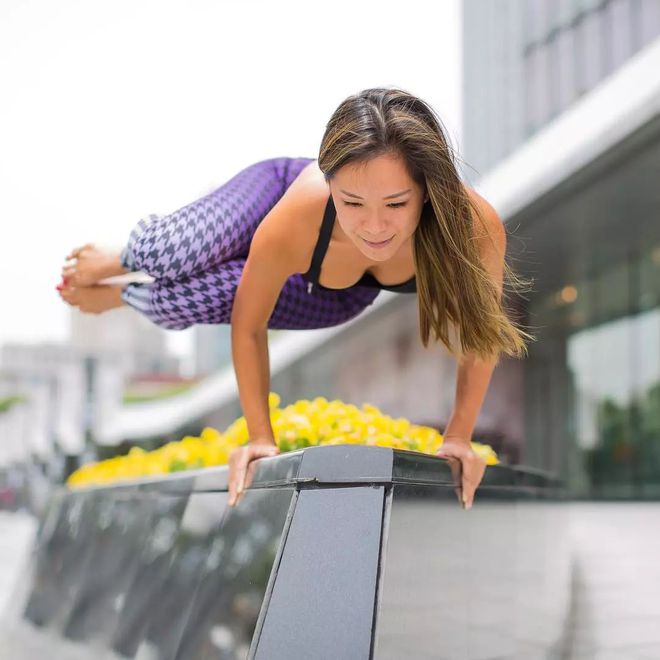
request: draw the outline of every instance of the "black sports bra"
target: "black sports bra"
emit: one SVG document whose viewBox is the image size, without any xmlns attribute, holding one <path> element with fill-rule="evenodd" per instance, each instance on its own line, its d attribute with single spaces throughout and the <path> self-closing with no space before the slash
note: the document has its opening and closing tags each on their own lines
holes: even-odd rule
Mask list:
<svg viewBox="0 0 660 660">
<path fill-rule="evenodd" d="M 302 275 L 303 279 L 308 282 L 307 292 L 311 293 L 313 285 L 323 290 L 332 291 L 344 290 L 322 286 L 319 281 L 321 265 L 328 248 L 336 215 L 336 210 L 334 206 L 332 195 L 330 195 L 327 202 L 319 235 L 314 251 L 311 265 L 308 271 Z M 365 272 L 359 281 L 351 286 L 362 286 L 382 289 L 400 293 L 417 293 L 415 276 L 402 283 L 393 285 L 385 285 L 381 283 L 369 272 Z"/>
</svg>

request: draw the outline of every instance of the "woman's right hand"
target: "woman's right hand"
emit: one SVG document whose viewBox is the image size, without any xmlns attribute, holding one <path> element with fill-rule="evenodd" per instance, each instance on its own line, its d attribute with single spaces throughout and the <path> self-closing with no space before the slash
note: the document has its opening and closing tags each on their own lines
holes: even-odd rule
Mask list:
<svg viewBox="0 0 660 660">
<path fill-rule="evenodd" d="M 247 487 L 251 484 L 254 474 L 254 459 L 265 457 L 274 456 L 280 453 L 279 447 L 272 442 L 258 441 L 238 447 L 232 451 L 229 457 L 229 477 L 228 481 L 229 505 L 232 506 L 238 503 L 243 495 Z"/>
</svg>

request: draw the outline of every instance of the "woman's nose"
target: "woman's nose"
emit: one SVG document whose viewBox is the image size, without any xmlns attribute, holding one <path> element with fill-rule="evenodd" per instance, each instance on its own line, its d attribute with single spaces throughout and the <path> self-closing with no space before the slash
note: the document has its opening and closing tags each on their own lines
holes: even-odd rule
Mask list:
<svg viewBox="0 0 660 660">
<path fill-rule="evenodd" d="M 375 216 L 364 225 L 364 230 L 367 235 L 373 237 L 377 239 L 387 233 L 388 229 L 388 222 L 383 218 Z"/>
</svg>

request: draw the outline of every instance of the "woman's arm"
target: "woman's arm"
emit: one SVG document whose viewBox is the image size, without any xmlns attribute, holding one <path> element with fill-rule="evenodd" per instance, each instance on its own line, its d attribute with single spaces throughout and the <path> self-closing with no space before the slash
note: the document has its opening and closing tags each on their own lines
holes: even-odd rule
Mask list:
<svg viewBox="0 0 660 660">
<path fill-rule="evenodd" d="M 438 455 L 462 459 L 463 475 L 462 481 L 463 499 L 467 509 L 471 507 L 475 492 L 483 476 L 485 469 L 485 462 L 470 449 L 472 434 L 494 370 L 498 359 L 482 360 L 473 352 L 468 352 L 458 360 L 456 389 L 454 408 L 443 434 L 444 442 Z M 494 208 L 473 190 L 468 188 L 468 192 L 479 209 L 486 225 L 484 228 L 476 218 L 474 224 L 483 266 L 491 275 L 501 298 L 506 244 L 506 232 L 503 224 Z"/>
<path fill-rule="evenodd" d="M 497 363 L 497 358 L 487 361 L 479 359 L 474 353 L 468 352 L 458 362 L 455 406 L 445 431 L 446 435 L 470 439 L 494 369 Z M 475 233 L 483 266 L 491 276 L 496 286 L 500 299 L 502 293 L 504 262 L 506 247 L 506 232 L 503 224 L 494 208 L 472 189 L 467 189 L 473 201 L 478 207 L 485 222 L 485 227 L 475 218 Z"/>
<path fill-rule="evenodd" d="M 267 443 L 276 444 L 270 421 L 268 401 L 270 379 L 269 358 L 266 328 L 252 331 L 244 331 L 237 328 L 232 322 L 232 353 L 242 409 L 246 419 L 250 443 Z"/>
<path fill-rule="evenodd" d="M 498 360 L 485 361 L 481 360 L 473 353 L 467 353 L 458 363 L 454 407 L 443 435 L 445 439 L 451 437 L 469 443 L 495 367 Z"/>
<path fill-rule="evenodd" d="M 306 245 L 308 231 L 301 234 L 300 228 L 309 204 L 298 192 L 289 190 L 263 220 L 255 232 L 235 295 L 231 315 L 231 335 L 233 363 L 238 385 L 240 402 L 246 419 L 251 442 L 275 443 L 271 426 L 268 399 L 270 387 L 270 375 L 267 336 L 268 322 L 284 285 L 291 274 L 305 270 L 312 247 Z"/>
</svg>

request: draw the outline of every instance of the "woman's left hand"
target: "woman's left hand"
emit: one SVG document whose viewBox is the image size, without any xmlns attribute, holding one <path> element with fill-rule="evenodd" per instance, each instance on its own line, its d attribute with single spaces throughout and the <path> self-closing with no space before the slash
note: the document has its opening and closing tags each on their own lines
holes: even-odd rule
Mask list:
<svg viewBox="0 0 660 660">
<path fill-rule="evenodd" d="M 455 481 L 462 492 L 462 503 L 465 509 L 470 509 L 473 503 L 475 492 L 483 477 L 486 467 L 486 461 L 471 448 L 470 440 L 457 436 L 444 436 L 444 440 L 436 455 L 448 459 Z"/>
</svg>

